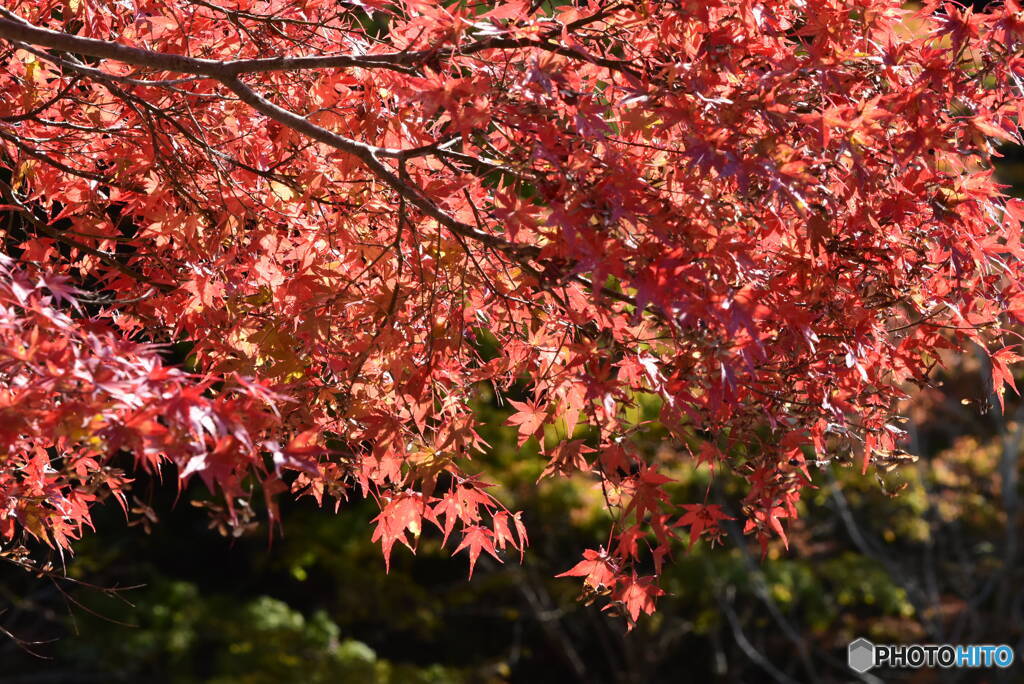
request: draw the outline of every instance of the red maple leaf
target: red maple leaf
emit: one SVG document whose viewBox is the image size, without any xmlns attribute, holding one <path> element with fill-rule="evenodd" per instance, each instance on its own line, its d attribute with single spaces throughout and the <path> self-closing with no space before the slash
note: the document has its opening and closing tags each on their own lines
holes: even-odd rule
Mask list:
<svg viewBox="0 0 1024 684">
<path fill-rule="evenodd" d="M 541 405 L 538 401 L 524 402 L 509 400 L 509 403 L 518 410 L 508 418 L 507 424 L 518 426 L 518 442 L 520 446 L 539 432 L 547 418 L 547 409 Z"/>
<path fill-rule="evenodd" d="M 557 575 L 557 577 L 583 577 L 585 584 L 595 590 L 600 590 L 604 588 L 613 586 L 618 572 L 618 567 L 613 558 L 608 555 L 603 549 L 599 551 L 588 549 L 583 552 L 584 559 L 569 570 Z"/>
<path fill-rule="evenodd" d="M 689 545 L 692 546 L 700 536 L 706 532 L 710 533 L 713 538 L 718 530 L 720 520 L 730 520 L 735 519 L 724 513 L 719 505 L 713 504 L 684 504 L 683 507 L 686 511 L 675 524 L 675 526 L 690 526 L 690 534 Z"/>
<path fill-rule="evenodd" d="M 641 613 L 651 614 L 655 612 L 657 597 L 664 595 L 664 591 L 657 586 L 655 576 L 638 577 L 635 572 L 620 581 L 612 595 L 613 600 L 621 604 L 629 618 L 629 629 L 632 629 Z"/>
<path fill-rule="evenodd" d="M 453 555 L 464 549 L 468 549 L 470 562 L 469 577 L 472 578 L 473 571 L 481 551 L 486 551 L 499 562 L 503 562 L 497 554 L 494 547 L 494 532 L 478 525 L 466 527 L 463 531 L 463 538 L 461 544 L 454 550 Z"/>
</svg>

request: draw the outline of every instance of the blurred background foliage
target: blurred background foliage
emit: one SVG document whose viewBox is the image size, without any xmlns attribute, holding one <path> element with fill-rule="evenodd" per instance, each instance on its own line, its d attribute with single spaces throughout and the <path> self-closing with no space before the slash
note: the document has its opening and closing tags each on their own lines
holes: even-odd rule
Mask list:
<svg viewBox="0 0 1024 684">
<path fill-rule="evenodd" d="M 1024 657 L 1024 568 L 1021 563 L 1020 471 L 1024 425 L 1024 402 L 1009 400 L 1005 414 L 993 410 L 983 356 L 951 358 L 934 389 L 917 392 L 906 408 L 909 452 L 921 457 L 881 476 L 835 465 L 811 471 L 817 488 L 805 499 L 801 518 L 789 527 L 790 550 L 774 543 L 765 557 L 731 522 L 724 547 L 681 546 L 667 574 L 658 613 L 627 633 L 623 620 L 577 601 L 578 580 L 553 578 L 576 563 L 582 550 L 606 542 L 608 520 L 593 482 L 579 477 L 547 479 L 535 485 L 545 465 L 531 443 L 516 449 L 514 428 L 502 427 L 508 411 L 484 388 L 478 406 L 491 450 L 476 463 L 510 509 L 523 508 L 533 541 L 523 565 L 510 555 L 501 565 L 485 557 L 469 582 L 464 558 L 451 559 L 435 535 L 424 534 L 416 556 L 398 548 L 387 575 L 379 548 L 370 542 L 371 504 L 349 501 L 337 515 L 304 499 L 284 507 L 285 532 L 268 542 L 268 530 L 256 522 L 237 536 L 221 536 L 207 511 L 185 503 L 203 492 L 177 493 L 172 473 L 162 482 L 139 482 L 130 528 L 119 508 L 110 502 L 96 516 L 97 532 L 80 542 L 74 559 L 66 559 L 67 579 L 35 576 L 0 562 L 1 682 L 118 682 L 252 684 L 287 682 L 488 682 L 854 681 L 845 661 L 846 643 L 861 635 L 878 642 L 1009 643 Z M 638 438 L 675 482 L 676 502 L 714 500 L 739 519 L 740 483 L 721 473 L 713 481 L 654 426 Z M 886 681 L 1019 681 L 1023 668 L 1003 672 L 876 673 Z M 1010 149 L 999 174 L 1024 197 L 1024 153 Z M 635 410 L 637 420 L 657 416 L 657 407 L 643 399 Z"/>
</svg>

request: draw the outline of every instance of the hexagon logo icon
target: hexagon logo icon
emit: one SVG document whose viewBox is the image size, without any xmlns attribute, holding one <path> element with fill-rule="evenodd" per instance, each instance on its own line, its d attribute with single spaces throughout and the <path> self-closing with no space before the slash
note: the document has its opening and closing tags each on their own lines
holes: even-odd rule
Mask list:
<svg viewBox="0 0 1024 684">
<path fill-rule="evenodd" d="M 874 666 L 874 644 L 863 638 L 859 638 L 849 644 L 848 649 L 848 664 L 850 668 L 859 673 L 865 673 Z"/>
</svg>

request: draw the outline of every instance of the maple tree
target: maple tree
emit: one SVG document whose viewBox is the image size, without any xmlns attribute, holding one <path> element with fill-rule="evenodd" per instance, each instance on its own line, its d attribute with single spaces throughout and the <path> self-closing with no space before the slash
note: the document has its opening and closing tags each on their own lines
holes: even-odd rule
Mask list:
<svg viewBox="0 0 1024 684">
<path fill-rule="evenodd" d="M 287 492 L 339 503 L 350 495 L 372 496 L 381 506 L 372 534 L 388 560 L 396 542 L 414 550 L 427 522 L 471 560 L 528 545 L 525 521 L 494 497 L 470 461 L 486 447 L 471 404 L 484 384 L 510 405 L 520 447 L 533 438 L 549 461 L 544 477 L 588 472 L 602 492 L 610 517 L 608 542 L 564 574 L 582 578 L 586 595 L 605 595 L 632 620 L 654 609 L 663 564 L 688 543 L 721 537 L 719 505 L 672 499 L 669 479 L 633 440 L 647 426 L 630 412 L 643 394 L 658 398 L 659 422 L 698 463 L 745 477 L 744 530 L 765 544 L 784 533 L 815 467 L 861 458 L 862 468 L 889 469 L 902 460 L 897 407 L 909 383 L 925 384 L 946 349 L 990 349 L 993 386 L 1000 400 L 1018 355 L 1011 327 L 1024 318 L 1020 234 L 1024 203 L 1006 199 L 991 175 L 997 142 L 1019 142 L 1024 105 L 1024 14 L 1013 0 L 979 13 L 945 2 L 908 10 L 893 2 L 749 2 L 429 3 L 415 0 L 13 0 L 0 10 L 0 187 L 7 219 L 0 271 L 0 535 L 8 544 L 26 535 L 63 551 L 90 526 L 90 505 L 111 496 L 125 505 L 130 479 L 174 465 L 180 486 L 196 476 L 224 498 L 228 523 L 246 518 L 254 490 L 276 521 L 276 498 Z M 163 358 L 171 342 L 190 347 L 184 368 Z"/>
</svg>

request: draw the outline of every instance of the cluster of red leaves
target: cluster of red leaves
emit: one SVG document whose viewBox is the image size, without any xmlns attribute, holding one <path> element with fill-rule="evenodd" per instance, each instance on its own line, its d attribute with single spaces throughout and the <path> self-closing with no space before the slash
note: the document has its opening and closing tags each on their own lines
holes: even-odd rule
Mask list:
<svg viewBox="0 0 1024 684">
<path fill-rule="evenodd" d="M 275 476 L 262 469 L 257 437 L 278 423 L 272 403 L 277 397 L 264 388 L 240 378 L 212 394 L 212 378 L 198 378 L 163 365 L 153 347 L 128 341 L 100 322 L 68 316 L 56 303 L 75 304 L 74 291 L 60 275 L 31 278 L 0 254 L 0 446 L 0 540 L 12 541 L 18 525 L 40 541 L 64 549 L 91 523 L 89 507 L 99 497 L 112 494 L 122 506 L 126 505 L 125 491 L 130 481 L 123 470 L 110 465 L 111 456 L 122 450 L 134 455 L 135 467 L 157 475 L 164 460 L 176 464 L 183 481 L 193 473 L 199 474 L 211 491 L 222 491 L 229 507 L 243 495 L 242 482 L 252 468 L 265 480 Z"/>
<path fill-rule="evenodd" d="M 462 540 L 454 552 L 468 549 L 470 564 L 470 578 L 481 551 L 486 551 L 498 561 L 503 562 L 496 551 L 510 547 L 524 554 L 528 538 L 520 513 L 511 514 L 492 498 L 481 489 L 483 485 L 477 480 L 460 478 L 441 498 L 431 497 L 410 489 L 391 497 L 387 496 L 382 503 L 381 512 L 374 520 L 376 527 L 372 540 L 381 542 L 386 564 L 390 565 L 390 553 L 396 540 L 413 550 L 406 533 L 410 532 L 417 541 L 422 531 L 422 523 L 425 519 L 437 526 L 444 534 L 442 544 L 446 544 L 457 521 L 462 525 Z M 482 524 L 481 507 L 490 519 L 490 529 Z"/>
<path fill-rule="evenodd" d="M 745 530 L 765 544 L 794 517 L 813 464 L 853 458 L 887 467 L 899 457 L 896 409 L 908 382 L 925 383 L 945 349 L 992 348 L 993 386 L 1000 398 L 1016 358 L 1006 328 L 1024 316 L 1020 235 L 1024 205 L 1006 201 L 992 178 L 993 141 L 1016 141 L 1024 112 L 1024 14 L 1013 0 L 980 13 L 931 1 L 912 11 L 891 0 L 796 2 L 739 0 L 588 2 L 544 10 L 544 3 L 292 0 L 13 0 L 0 14 L 0 166 L 10 171 L 0 188 L 20 227 L 5 234 L 9 252 L 50 276 L 111 298 L 96 315 L 124 338 L 191 339 L 203 381 L 172 374 L 167 381 L 211 412 L 230 411 L 256 440 L 167 417 L 155 422 L 178 439 L 161 453 L 233 494 L 240 480 L 214 467 L 220 443 L 273 495 L 282 489 L 342 499 L 353 486 L 381 503 L 375 534 L 388 558 L 395 541 L 413 548 L 426 519 L 448 536 L 458 523 L 470 560 L 527 543 L 520 522 L 460 468 L 482 448 L 471 403 L 482 383 L 509 394 L 520 444 L 537 437 L 551 475 L 587 472 L 604 493 L 614 522 L 609 544 L 569 572 L 635 617 L 653 609 L 660 572 L 680 534 L 717 540 L 725 513 L 714 504 L 673 501 L 666 476 L 632 442 L 637 426 L 626 416 L 642 393 L 659 397 L 662 425 L 699 462 L 746 477 Z M 10 452 L 25 460 L 24 440 L 43 441 L 35 473 L 64 467 L 69 441 L 43 430 L 56 419 L 45 410 L 33 430 L 3 430 Z M 252 395 L 256 387 L 291 397 L 277 416 Z M 96 322 L 56 311 L 74 341 Z M 140 446 L 100 437 L 89 453 Z M 285 485 L 261 458 L 299 471 Z M 240 394 L 210 379 L 250 377 Z M 49 479 L 69 493 L 80 479 L 69 472 Z M 129 400 L 147 405 L 148 370 Z M 11 338 L 32 332 L 18 317 Z M 20 402 L 10 415 L 34 415 Z"/>
</svg>

